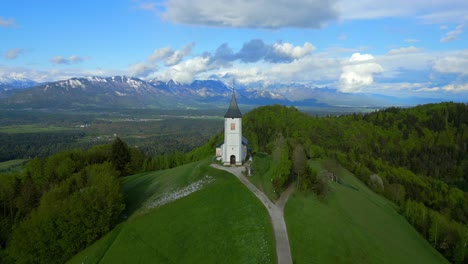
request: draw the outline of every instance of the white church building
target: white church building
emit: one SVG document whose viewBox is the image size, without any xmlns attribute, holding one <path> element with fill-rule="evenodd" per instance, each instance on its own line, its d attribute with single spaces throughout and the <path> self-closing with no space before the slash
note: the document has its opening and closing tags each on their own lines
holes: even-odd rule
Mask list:
<svg viewBox="0 0 468 264">
<path fill-rule="evenodd" d="M 216 156 L 221 158 L 223 165 L 242 165 L 246 158 L 247 154 L 247 150 L 248 140 L 242 136 L 242 115 L 237 104 L 237 103 L 234 89 L 233 91 L 231 102 L 227 111 L 224 117 L 225 122 L 224 125 L 224 143 L 216 148 Z"/>
</svg>

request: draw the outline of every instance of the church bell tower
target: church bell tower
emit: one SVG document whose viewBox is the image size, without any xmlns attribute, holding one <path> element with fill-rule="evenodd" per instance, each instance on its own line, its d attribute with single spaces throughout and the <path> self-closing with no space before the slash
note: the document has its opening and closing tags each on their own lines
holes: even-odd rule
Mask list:
<svg viewBox="0 0 468 264">
<path fill-rule="evenodd" d="M 224 129 L 224 143 L 222 151 L 222 160 L 224 165 L 242 165 L 245 159 L 246 155 L 246 147 L 243 143 L 242 130 L 242 115 L 238 107 L 234 89 L 233 89 L 231 101 L 228 109 L 224 117 L 225 122 Z"/>
</svg>

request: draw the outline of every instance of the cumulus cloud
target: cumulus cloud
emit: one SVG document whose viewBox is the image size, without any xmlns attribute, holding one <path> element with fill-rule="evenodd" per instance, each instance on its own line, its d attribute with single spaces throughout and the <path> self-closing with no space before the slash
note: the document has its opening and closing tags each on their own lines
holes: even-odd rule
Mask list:
<svg viewBox="0 0 468 264">
<path fill-rule="evenodd" d="M 328 22 L 337 18 L 337 14 L 334 8 L 334 4 L 335 0 L 292 0 L 288 1 L 280 0 L 265 1 L 259 0 L 240 0 L 236 1 L 226 0 L 219 0 L 214 2 L 211 0 L 201 0 L 197 1 L 187 0 L 169 0 L 164 3 L 165 9 L 161 17 L 174 23 L 224 27 L 273 28 L 293 27 L 300 28 L 319 28 Z"/>
<path fill-rule="evenodd" d="M 422 49 L 417 48 L 413 46 L 408 46 L 410 47 L 403 47 L 396 49 L 391 49 L 388 53 L 388 55 L 399 55 L 404 54 L 417 53 L 422 52 Z"/>
<path fill-rule="evenodd" d="M 342 71 L 340 78 L 340 83 L 339 87 L 340 91 L 345 92 L 359 92 L 363 87 L 371 85 L 374 82 L 373 75 L 384 72 L 382 66 L 374 61 L 374 57 L 370 54 L 366 54 L 354 53 L 345 65 L 343 66 Z"/>
<path fill-rule="evenodd" d="M 193 81 L 195 75 L 202 72 L 209 70 L 209 58 L 207 57 L 198 56 L 180 63 L 171 67 L 164 72 L 159 77 L 164 80 L 172 80 L 183 83 L 189 83 Z"/>
<path fill-rule="evenodd" d="M 15 27 L 16 25 L 15 20 L 11 18 L 5 19 L 7 18 L 0 17 L 0 27 Z"/>
<path fill-rule="evenodd" d="M 71 56 L 67 58 L 62 56 L 56 56 L 51 59 L 51 62 L 55 64 L 77 64 L 82 62 L 87 59 L 87 58 L 74 55 Z"/>
<path fill-rule="evenodd" d="M 20 55 L 24 53 L 25 51 L 24 49 L 16 48 L 12 49 L 11 49 L 5 52 L 5 57 L 6 59 L 11 60 L 15 59 Z"/>
<path fill-rule="evenodd" d="M 446 33 L 444 37 L 440 39 L 440 42 L 444 43 L 449 42 L 455 40 L 458 36 L 459 35 L 463 33 L 464 27 L 467 25 L 465 24 L 460 24 L 453 30 Z"/>
<path fill-rule="evenodd" d="M 466 84 L 450 84 L 443 87 L 442 86 L 442 90 L 449 92 L 468 92 L 468 83 L 464 83 Z"/>
<path fill-rule="evenodd" d="M 226 42 L 218 47 L 211 59 L 214 62 L 231 62 L 237 60 L 246 63 L 252 63 L 262 61 L 277 63 L 282 62 L 290 62 L 296 59 L 299 59 L 308 55 L 316 49 L 310 42 L 305 42 L 303 46 L 295 46 L 290 43 L 280 42 L 269 44 L 260 39 L 253 39 L 243 44 L 242 48 L 235 54 Z"/>
<path fill-rule="evenodd" d="M 184 47 L 180 50 L 175 50 L 169 46 L 155 49 L 146 59 L 146 61 L 137 63 L 130 65 L 128 70 L 130 75 L 141 78 L 145 78 L 157 72 L 159 68 L 159 64 L 163 64 L 163 65 L 168 67 L 176 65 L 182 62 L 182 60 L 191 54 L 192 49 L 195 44 L 193 43 L 189 43 Z"/>
<path fill-rule="evenodd" d="M 288 43 L 277 43 L 273 44 L 273 49 L 276 53 L 280 54 L 284 54 L 287 57 L 295 59 L 299 59 L 310 54 L 310 53 L 316 49 L 311 43 L 306 42 L 303 47 L 297 46 L 293 46 L 292 44 Z"/>
<path fill-rule="evenodd" d="M 173 50 L 170 46 L 154 50 L 153 54 L 152 54 L 146 59 L 150 62 L 155 63 L 159 61 L 163 61 L 167 66 L 171 66 L 176 64 L 180 62 L 187 56 L 191 54 L 192 49 L 195 44 L 194 43 L 190 43 L 184 47 L 180 50 Z"/>
<path fill-rule="evenodd" d="M 433 61 L 433 69 L 441 73 L 452 73 L 457 74 L 468 75 L 468 49 L 463 51 L 455 52 L 441 57 Z"/>
</svg>

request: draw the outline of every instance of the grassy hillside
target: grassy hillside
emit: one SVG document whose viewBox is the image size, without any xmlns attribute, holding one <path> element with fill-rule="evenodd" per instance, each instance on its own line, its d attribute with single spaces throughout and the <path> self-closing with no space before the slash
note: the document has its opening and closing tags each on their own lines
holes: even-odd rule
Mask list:
<svg viewBox="0 0 468 264">
<path fill-rule="evenodd" d="M 22 170 L 23 167 L 27 160 L 23 159 L 14 159 L 16 160 L 11 160 L 3 162 L 0 162 L 0 173 L 18 172 Z"/>
<path fill-rule="evenodd" d="M 260 202 L 233 176 L 225 172 L 208 167 L 209 161 L 205 160 L 168 170 L 135 175 L 124 178 L 123 187 L 127 204 L 128 219 L 103 238 L 73 258 L 69 263 L 276 263 L 276 256 L 272 230 L 267 212 Z M 174 201 L 167 198 L 176 195 L 183 196 L 183 191 L 190 192 L 190 188 L 196 189 L 202 185 L 201 189 Z"/>
<path fill-rule="evenodd" d="M 287 224 L 293 259 L 294 263 L 428 263 L 448 263 L 436 250 L 432 248 L 404 218 L 396 211 L 396 207 L 386 199 L 374 193 L 347 171 L 340 168 L 338 173 L 340 178 L 347 184 L 331 183 L 331 191 L 325 201 L 319 201 L 315 195 L 307 195 L 296 192 L 290 198 L 285 208 L 285 219 Z M 320 171 L 323 162 L 319 160 L 310 163 Z"/>
</svg>

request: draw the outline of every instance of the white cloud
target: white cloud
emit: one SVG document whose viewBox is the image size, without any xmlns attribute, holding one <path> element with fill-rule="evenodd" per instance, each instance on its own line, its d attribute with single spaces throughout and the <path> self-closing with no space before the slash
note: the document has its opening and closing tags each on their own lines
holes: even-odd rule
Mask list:
<svg viewBox="0 0 468 264">
<path fill-rule="evenodd" d="M 459 35 L 463 33 L 463 30 L 466 25 L 467 24 L 460 24 L 453 30 L 446 33 L 444 37 L 440 39 L 440 42 L 444 43 L 449 42 L 455 40 L 458 36 Z"/>
<path fill-rule="evenodd" d="M 440 87 L 425 87 L 423 88 L 417 89 L 414 91 L 419 92 L 435 92 L 440 91 Z"/>
<path fill-rule="evenodd" d="M 155 49 L 153 53 L 149 56 L 148 56 L 147 60 L 151 62 L 156 62 L 160 60 L 163 60 L 172 55 L 174 52 L 170 46 L 167 46 L 167 47 Z"/>
<path fill-rule="evenodd" d="M 64 68 L 56 69 L 34 69 L 26 67 L 7 67 L 0 65 L 0 77 L 18 77 L 33 80 L 37 82 L 47 82 L 67 79 L 75 77 L 90 76 L 95 76 L 106 77 L 118 75 L 125 75 L 126 73 L 120 70 L 104 69 L 97 68 L 95 69 Z"/>
<path fill-rule="evenodd" d="M 198 74 L 209 70 L 210 68 L 208 63 L 210 59 L 207 57 L 195 57 L 185 61 L 171 67 L 161 74 L 157 75 L 157 77 L 163 80 L 172 80 L 183 83 L 189 83 L 193 81 L 194 77 Z"/>
<path fill-rule="evenodd" d="M 468 92 L 468 83 L 464 83 L 466 84 L 450 84 L 443 87 L 442 86 L 442 90 L 449 92 Z"/>
<path fill-rule="evenodd" d="M 209 0 L 201 0 L 197 1 L 189 0 L 169 0 L 164 3 L 166 11 L 162 14 L 162 18 L 175 23 L 200 25 L 222 27 L 236 27 L 269 28 L 296 27 L 301 28 L 319 28 L 328 22 L 337 18 L 337 14 L 333 7 L 334 0 L 292 0 L 288 1 L 280 0 L 273 0 L 269 1 L 259 0 L 219 0 L 215 1 Z"/>
<path fill-rule="evenodd" d="M 374 82 L 373 75 L 379 73 L 383 72 L 382 66 L 374 61 L 374 57 L 370 54 L 366 54 L 354 53 L 348 61 L 342 68 L 342 73 L 340 77 L 340 83 L 339 87 L 340 91 L 345 92 L 357 92 L 361 91 L 363 87 L 371 85 Z"/>
<path fill-rule="evenodd" d="M 17 58 L 17 57 L 25 52 L 25 50 L 23 49 L 17 48 L 16 48 L 8 50 L 5 54 L 5 58 L 9 60 L 12 60 Z"/>
<path fill-rule="evenodd" d="M 468 75 L 468 49 L 463 51 L 455 52 L 448 54 L 446 54 L 437 59 L 433 60 L 433 69 L 441 73 L 453 73 L 457 74 Z"/>
<path fill-rule="evenodd" d="M 189 43 L 184 47 L 180 50 L 174 50 L 169 46 L 163 48 L 155 49 L 153 53 L 149 56 L 148 56 L 147 60 L 152 63 L 156 63 L 159 61 L 164 61 L 164 62 L 167 66 L 171 66 L 176 64 L 180 62 L 187 56 L 191 54 L 192 49 L 194 45 L 194 43 Z"/>
<path fill-rule="evenodd" d="M 16 25 L 15 20 L 11 18 L 6 19 L 2 17 L 0 17 L 0 27 L 15 27 Z"/>
<path fill-rule="evenodd" d="M 158 69 L 157 65 L 150 63 L 150 64 L 143 62 L 139 63 L 138 63 L 130 65 L 129 72 L 130 75 L 136 77 L 142 78 L 146 77 L 154 72 Z"/>
<path fill-rule="evenodd" d="M 422 49 L 417 48 L 413 46 L 408 46 L 410 47 L 402 47 L 397 49 L 393 49 L 388 52 L 388 55 L 397 55 L 413 53 L 417 53 L 422 52 Z"/>
<path fill-rule="evenodd" d="M 311 44 L 312 43 L 307 42 L 305 43 L 304 43 L 303 47 L 297 46 L 293 46 L 292 44 L 288 43 L 277 43 L 273 44 L 273 48 L 275 52 L 286 55 L 287 56 L 294 59 L 299 59 L 310 54 L 310 53 L 316 49 L 316 47 Z"/>
</svg>

